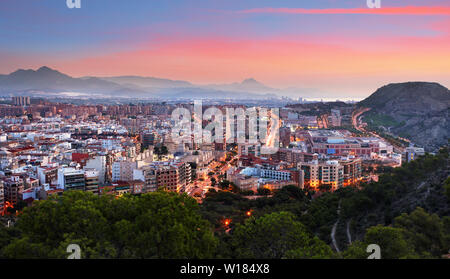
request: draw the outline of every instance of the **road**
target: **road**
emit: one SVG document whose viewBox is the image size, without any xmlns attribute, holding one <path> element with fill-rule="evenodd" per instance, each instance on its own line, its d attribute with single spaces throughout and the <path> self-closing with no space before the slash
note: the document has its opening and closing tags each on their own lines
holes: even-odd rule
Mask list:
<svg viewBox="0 0 450 279">
<path fill-rule="evenodd" d="M 347 221 L 347 225 L 346 228 L 348 243 L 351 244 L 352 244 L 350 229 L 350 227 L 351 219 Z"/>
<path fill-rule="evenodd" d="M 338 218 L 336 222 L 334 224 L 332 229 L 331 234 L 332 243 L 336 251 L 336 252 L 340 253 L 340 250 L 337 244 L 337 242 L 335 238 L 336 231 L 338 223 L 339 223 L 341 203 L 341 201 L 340 199 L 337 211 Z"/>
<path fill-rule="evenodd" d="M 195 195 L 199 195 L 201 191 L 201 197 L 204 198 L 204 194 L 210 189 L 214 189 L 217 191 L 222 190 L 216 186 L 212 186 L 211 178 L 214 178 L 217 184 L 221 181 L 219 178 L 220 175 L 225 175 L 228 170 L 230 169 L 237 159 L 237 155 L 232 156 L 230 152 L 228 155 L 233 157 L 228 161 L 223 162 L 219 162 L 213 161 L 207 168 L 207 173 L 213 172 L 214 174 L 210 176 L 208 175 L 206 180 L 204 181 L 195 180 L 195 181 L 186 187 L 187 194 L 191 196 Z M 216 168 L 220 166 L 219 170 Z"/>
<path fill-rule="evenodd" d="M 363 130 L 361 123 L 362 125 L 361 119 L 359 119 L 360 116 L 366 112 L 370 110 L 370 108 L 364 108 L 361 110 L 355 111 L 352 116 L 352 123 L 354 128 L 359 131 L 363 133 L 367 133 L 367 132 L 364 128 Z"/>
<path fill-rule="evenodd" d="M 361 120 L 360 116 L 371 109 L 369 108 L 364 108 L 358 110 L 353 113 L 352 118 L 352 123 L 354 128 L 360 132 L 369 134 L 374 137 L 376 137 L 382 139 L 386 141 L 383 137 L 374 132 L 369 131 L 365 129 L 364 129 L 362 120 Z M 393 151 L 400 154 L 404 153 L 405 149 L 403 146 L 400 146 L 390 143 L 393 147 Z"/>
</svg>

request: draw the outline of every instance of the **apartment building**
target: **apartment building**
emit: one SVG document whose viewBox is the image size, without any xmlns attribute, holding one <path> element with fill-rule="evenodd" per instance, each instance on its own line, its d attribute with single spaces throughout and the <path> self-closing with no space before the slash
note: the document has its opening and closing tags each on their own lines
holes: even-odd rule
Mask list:
<svg viewBox="0 0 450 279">
<path fill-rule="evenodd" d="M 158 190 L 157 179 L 157 167 L 151 165 L 149 166 L 145 166 L 138 169 L 134 169 L 133 172 L 133 180 L 137 180 L 145 183 L 140 191 L 142 193 L 153 192 L 157 190 Z"/>
<path fill-rule="evenodd" d="M 260 178 L 261 182 L 266 183 L 262 181 L 284 181 L 291 185 L 296 185 L 301 187 L 303 186 L 302 175 L 300 170 L 294 168 L 292 169 L 281 169 L 279 165 L 263 164 L 265 165 L 256 165 L 253 167 L 247 167 L 241 171 L 240 170 L 240 175 L 256 177 Z"/>
<path fill-rule="evenodd" d="M 45 166 L 43 167 L 38 167 L 37 170 L 37 174 L 39 181 L 41 185 L 45 184 L 49 184 L 56 183 L 57 181 L 58 167 L 54 166 L 54 167 Z"/>
<path fill-rule="evenodd" d="M 24 189 L 24 183 L 23 179 L 19 176 L 12 176 L 7 178 L 4 182 L 4 201 L 7 201 L 15 205 L 20 201 L 22 201 L 22 196 Z"/>
<path fill-rule="evenodd" d="M 303 152 L 303 151 L 299 149 L 287 148 L 281 148 L 275 153 L 270 156 L 273 160 L 277 161 L 281 161 L 296 165 L 297 163 L 302 162 L 310 161 L 314 159 L 314 154 Z"/>
<path fill-rule="evenodd" d="M 125 161 L 117 161 L 112 164 L 112 180 L 113 182 L 122 181 L 129 181 L 133 180 L 133 170 L 138 168 L 137 163 L 134 161 L 127 161 L 123 160 Z"/>
<path fill-rule="evenodd" d="M 99 193 L 99 173 L 97 170 L 93 169 L 85 169 L 85 191 L 90 192 L 94 193 L 92 194 L 98 195 Z"/>
<path fill-rule="evenodd" d="M 133 175 L 134 170 L 144 166 L 150 164 L 152 160 L 152 156 L 153 152 L 150 150 L 146 150 L 145 152 L 141 153 L 133 158 L 125 158 L 123 157 L 112 163 L 111 171 L 112 175 L 111 178 L 112 182 L 123 181 L 130 181 L 134 180 Z"/>
<path fill-rule="evenodd" d="M 190 164 L 181 162 L 154 162 L 148 166 L 145 166 L 138 169 L 134 170 L 133 178 L 136 180 L 140 180 L 145 182 L 146 191 L 155 191 L 160 188 L 163 188 L 169 191 L 182 192 L 184 191 L 186 186 L 191 182 L 191 168 Z"/>
<path fill-rule="evenodd" d="M 83 170 L 79 170 L 72 168 L 62 168 L 58 169 L 58 187 L 59 189 L 70 190 L 79 190 L 84 191 L 85 189 L 85 174 Z"/>
<path fill-rule="evenodd" d="M 99 173 L 99 184 L 103 185 L 106 181 L 107 169 L 107 161 L 106 156 L 99 155 L 101 156 L 96 156 L 87 160 L 84 168 L 87 169 L 94 169 L 98 171 Z"/>
<path fill-rule="evenodd" d="M 358 184 L 361 180 L 362 174 L 362 159 L 358 158 L 347 158 L 345 159 L 339 161 L 339 162 L 344 168 L 344 186 L 349 186 Z"/>
<path fill-rule="evenodd" d="M 230 182 L 234 183 L 241 191 L 252 191 L 256 192 L 258 188 L 258 178 L 256 177 L 249 176 L 236 173 L 237 174 L 230 175 Z"/>
<path fill-rule="evenodd" d="M 162 187 L 170 191 L 184 192 L 185 188 L 191 181 L 191 166 L 187 163 L 178 162 L 168 165 L 163 165 L 158 168 L 157 176 L 157 180 L 158 188 Z"/>
<path fill-rule="evenodd" d="M 317 189 L 321 185 L 326 184 L 331 185 L 333 191 L 344 186 L 344 167 L 336 160 L 321 162 L 314 160 L 310 162 L 302 162 L 298 163 L 298 169 L 303 170 L 303 179 L 304 187 Z"/>
</svg>

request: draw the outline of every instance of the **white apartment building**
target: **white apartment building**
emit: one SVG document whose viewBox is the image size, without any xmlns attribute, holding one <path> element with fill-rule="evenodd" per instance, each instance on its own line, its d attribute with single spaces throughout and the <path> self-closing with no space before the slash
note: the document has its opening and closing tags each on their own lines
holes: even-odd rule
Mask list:
<svg viewBox="0 0 450 279">
<path fill-rule="evenodd" d="M 106 173 L 106 156 L 101 155 L 93 158 L 88 159 L 84 168 L 85 169 L 94 169 L 98 171 L 99 173 L 99 182 L 100 184 L 104 184 L 105 183 Z"/>
</svg>

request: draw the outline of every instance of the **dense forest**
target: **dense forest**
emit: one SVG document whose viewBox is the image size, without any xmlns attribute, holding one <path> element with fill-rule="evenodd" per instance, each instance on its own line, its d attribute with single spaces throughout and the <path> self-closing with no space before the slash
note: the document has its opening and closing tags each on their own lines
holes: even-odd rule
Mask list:
<svg viewBox="0 0 450 279">
<path fill-rule="evenodd" d="M 162 191 L 135 196 L 128 195 L 118 198 L 109 195 L 99 196 L 84 192 L 70 191 L 43 201 L 35 201 L 33 206 L 24 208 L 11 227 L 0 225 L 0 258 L 67 258 L 67 245 L 78 244 L 81 248 L 81 258 L 256 258 L 260 259 L 283 258 L 287 259 L 322 258 L 368 258 L 366 249 L 369 244 L 380 245 L 382 258 L 440 258 L 450 251 L 450 209 L 449 149 L 443 148 L 435 155 L 426 155 L 380 176 L 379 182 L 363 185 L 358 188 L 347 187 L 334 192 L 315 193 L 306 191 L 294 186 L 287 186 L 271 195 L 251 199 L 236 190 L 230 191 L 209 192 L 201 204 L 186 195 Z"/>
</svg>

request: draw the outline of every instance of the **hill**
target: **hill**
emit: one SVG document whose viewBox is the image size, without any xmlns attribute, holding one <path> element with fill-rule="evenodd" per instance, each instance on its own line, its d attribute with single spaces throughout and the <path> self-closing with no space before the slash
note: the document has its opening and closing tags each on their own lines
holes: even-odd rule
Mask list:
<svg viewBox="0 0 450 279">
<path fill-rule="evenodd" d="M 429 151 L 437 150 L 441 146 L 447 143 L 450 136 L 450 91 L 445 87 L 437 83 L 419 82 L 407 82 L 387 85 L 380 88 L 370 96 L 358 104 L 358 106 L 372 109 L 363 115 L 365 121 L 368 125 L 369 129 L 394 134 L 409 139 L 415 144 L 424 147 Z"/>
</svg>

